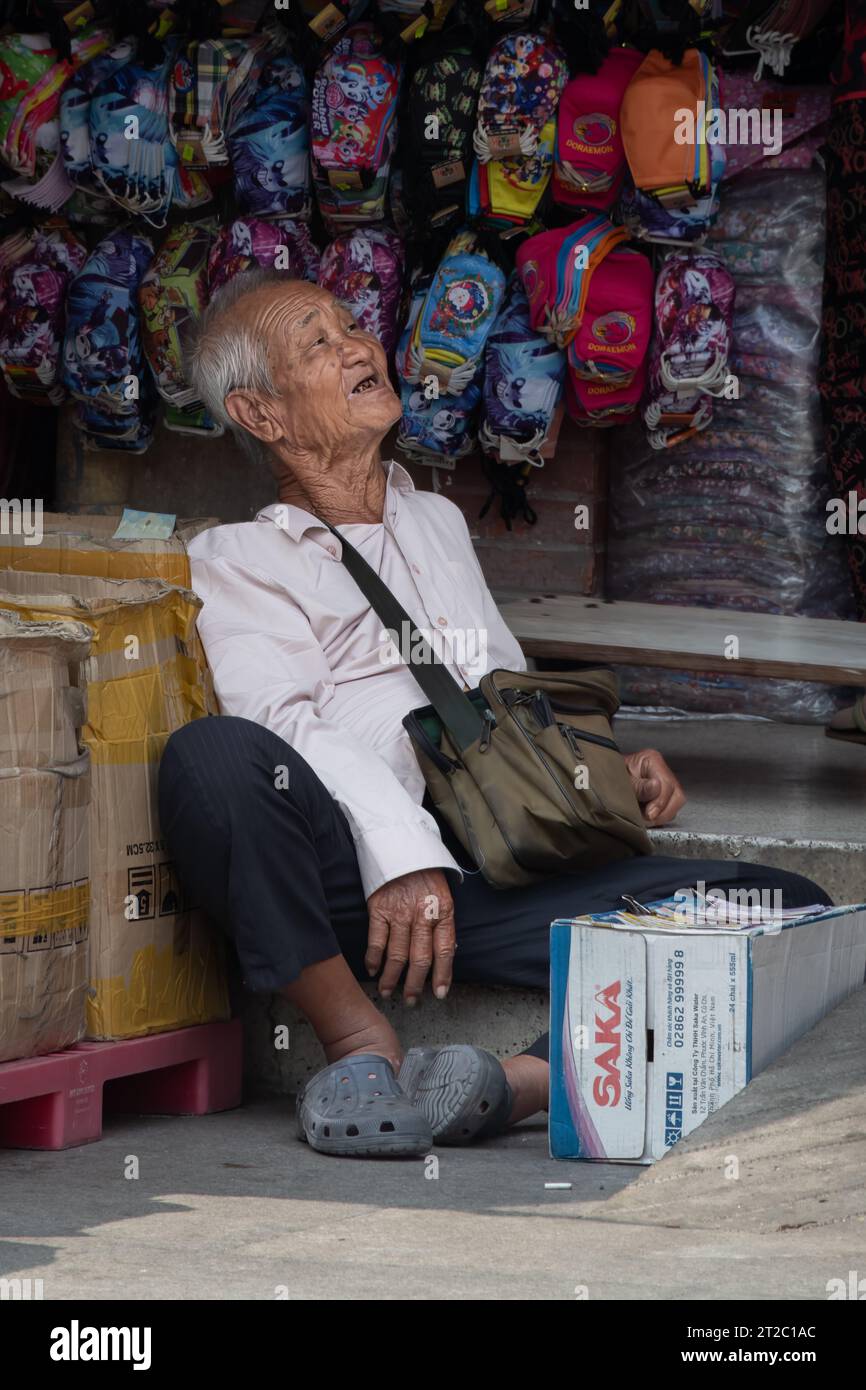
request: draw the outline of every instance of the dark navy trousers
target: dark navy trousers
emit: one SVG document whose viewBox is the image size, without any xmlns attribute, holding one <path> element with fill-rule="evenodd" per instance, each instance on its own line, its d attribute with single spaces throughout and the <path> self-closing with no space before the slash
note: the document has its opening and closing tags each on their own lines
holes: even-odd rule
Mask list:
<svg viewBox="0 0 866 1390">
<path fill-rule="evenodd" d="M 159 819 L 187 895 L 224 929 L 235 944 L 245 985 L 268 992 L 288 985 L 309 965 L 342 953 L 356 976 L 363 981 L 368 915 L 348 820 L 311 767 L 276 734 L 249 720 L 223 716 L 198 719 L 170 736 L 159 775 Z M 477 871 L 466 872 L 462 883 L 450 872 L 457 933 L 454 981 L 548 989 L 549 985 L 549 925 L 553 919 L 622 907 L 624 892 L 645 903 L 705 882 L 708 887 L 781 889 L 784 907 L 830 902 L 824 891 L 800 875 L 738 861 L 694 860 L 657 855 L 620 861 L 578 876 L 559 876 L 531 886 L 506 890 L 492 889 Z M 442 838 L 461 866 L 469 862 L 446 826 Z M 547 1056 L 547 1035 L 529 1049 L 534 1055 Z"/>
</svg>

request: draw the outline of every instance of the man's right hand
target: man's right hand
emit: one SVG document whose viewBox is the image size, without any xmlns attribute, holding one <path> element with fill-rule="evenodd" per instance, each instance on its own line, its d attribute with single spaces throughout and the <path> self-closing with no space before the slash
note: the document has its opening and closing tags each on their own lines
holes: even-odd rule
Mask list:
<svg viewBox="0 0 866 1390">
<path fill-rule="evenodd" d="M 432 984 L 435 997 L 444 998 L 450 988 L 456 940 L 453 903 L 446 877 L 441 869 L 428 869 L 403 875 L 378 888 L 368 899 L 369 927 L 365 965 L 370 975 L 375 975 L 385 962 L 379 985 L 380 996 L 391 997 L 408 963 L 403 993 L 404 1002 L 414 1006 L 421 994 L 432 964 Z"/>
</svg>

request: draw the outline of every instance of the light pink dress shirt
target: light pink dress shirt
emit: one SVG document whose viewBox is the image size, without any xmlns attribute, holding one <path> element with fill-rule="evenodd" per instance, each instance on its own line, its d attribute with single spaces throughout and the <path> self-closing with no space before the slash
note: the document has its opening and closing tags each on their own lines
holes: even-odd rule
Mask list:
<svg viewBox="0 0 866 1390">
<path fill-rule="evenodd" d="M 383 625 L 339 560 L 339 542 L 312 514 L 291 505 L 275 504 L 262 510 L 253 522 L 223 526 L 203 532 L 189 545 L 193 585 L 204 604 L 198 623 L 222 712 L 256 721 L 280 735 L 312 767 L 349 819 L 366 896 L 401 874 L 432 867 L 457 869 L 434 820 L 421 806 L 425 784 L 402 720 L 410 710 L 428 703 L 409 667 L 396 659 Z M 497 668 L 525 670 L 524 655 L 497 610 L 480 568 L 462 511 L 442 494 L 416 490 L 406 470 L 395 462 L 385 465 L 388 472 L 384 522 L 338 527 L 377 572 L 422 631 L 441 634 L 440 652 L 461 684 L 473 687 L 484 672 Z"/>
</svg>

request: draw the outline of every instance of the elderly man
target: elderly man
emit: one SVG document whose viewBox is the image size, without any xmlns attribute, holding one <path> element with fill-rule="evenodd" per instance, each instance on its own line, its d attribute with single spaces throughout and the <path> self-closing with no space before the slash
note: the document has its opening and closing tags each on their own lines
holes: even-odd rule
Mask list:
<svg viewBox="0 0 866 1390">
<path fill-rule="evenodd" d="M 358 980 L 377 975 L 379 996 L 416 1004 L 429 978 L 435 999 L 445 999 L 453 980 L 547 988 L 549 924 L 555 917 L 622 906 L 622 893 L 653 900 L 702 880 L 715 887 L 781 887 L 786 906 L 827 900 L 821 890 L 800 877 L 745 864 L 643 857 L 509 891 L 490 889 L 425 803 L 425 785 L 401 719 L 425 701 L 410 666 L 394 660 L 387 632 L 340 561 L 340 543 L 324 521 L 359 550 L 422 630 L 482 634 L 483 658 L 471 665 L 446 641 L 446 665 L 465 687 L 493 667 L 525 669 L 523 654 L 492 603 L 461 511 L 442 494 L 416 490 L 403 467 L 380 460 L 380 442 L 401 413 L 382 349 L 329 293 L 311 284 L 253 271 L 224 286 L 204 315 L 192 362 L 195 385 L 212 415 L 267 451 L 279 499 L 250 522 L 205 531 L 190 547 L 194 587 L 204 601 L 199 625 L 224 717 L 199 720 L 172 736 L 159 776 L 161 822 L 188 888 L 235 941 L 244 980 L 253 989 L 280 992 L 307 1016 L 328 1062 L 298 1098 L 299 1136 L 324 1153 L 366 1156 L 425 1153 L 432 1143 L 460 1143 L 493 1134 L 547 1106 L 547 1037 L 503 1063 L 468 1043 L 402 1052 L 398 1036 Z M 670 823 L 685 800 L 680 785 L 657 751 L 641 750 L 625 759 L 648 824 Z"/>
</svg>

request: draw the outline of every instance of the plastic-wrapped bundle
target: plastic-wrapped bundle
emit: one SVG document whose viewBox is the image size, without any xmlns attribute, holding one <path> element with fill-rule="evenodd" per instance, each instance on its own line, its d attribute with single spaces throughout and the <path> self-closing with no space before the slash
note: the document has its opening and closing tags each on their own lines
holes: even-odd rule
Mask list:
<svg viewBox="0 0 866 1390">
<path fill-rule="evenodd" d="M 826 531 L 827 472 L 815 383 L 820 335 L 823 248 L 824 181 L 820 171 L 744 174 L 728 187 L 710 244 L 732 271 L 736 288 L 730 369 L 737 379 L 738 398 L 716 400 L 713 428 L 670 450 L 655 452 L 634 428 L 617 433 L 613 446 L 608 574 L 610 598 L 834 618 L 851 616 L 851 603 L 842 561 Z M 824 721 L 837 705 L 834 690 L 824 685 L 742 677 L 721 663 L 718 674 L 688 674 L 629 667 L 623 674 L 626 701 L 708 712 L 719 708 L 799 722 Z"/>
</svg>

